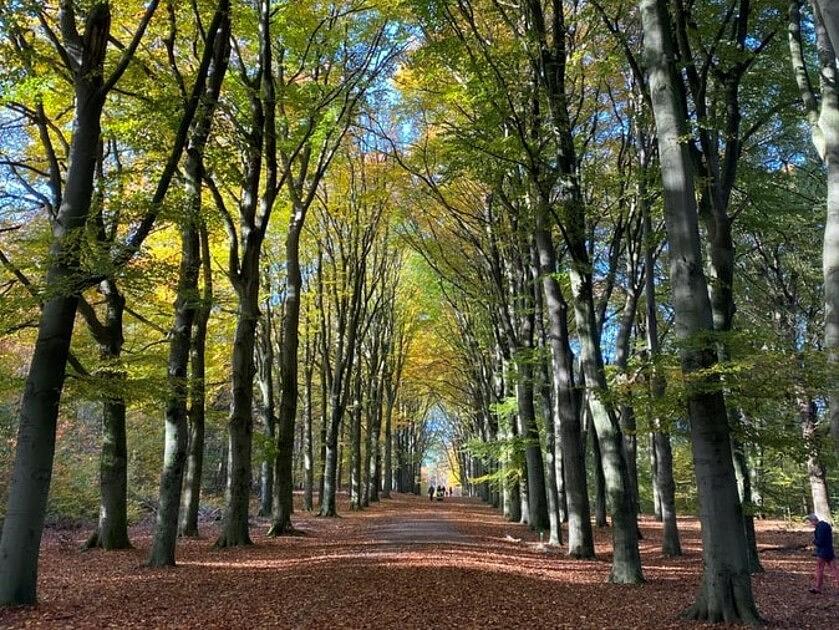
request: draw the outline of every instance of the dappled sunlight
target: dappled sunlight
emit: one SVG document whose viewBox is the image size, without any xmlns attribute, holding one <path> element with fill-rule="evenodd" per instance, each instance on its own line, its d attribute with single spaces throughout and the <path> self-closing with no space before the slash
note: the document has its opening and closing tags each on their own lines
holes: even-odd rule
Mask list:
<svg viewBox="0 0 839 630">
<path fill-rule="evenodd" d="M 133 531 L 136 548 L 116 555 L 98 551 L 81 554 L 76 547 L 49 541 L 42 556 L 42 604 L 38 611 L 14 611 L 14 624 L 40 619 L 44 625 L 61 625 L 61 619 L 85 619 L 90 628 L 107 625 L 113 613 L 95 606 L 100 599 L 119 598 L 122 626 L 162 625 L 174 609 L 189 617 L 190 624 L 242 626 L 276 625 L 327 627 L 342 624 L 336 614 L 352 608 L 352 626 L 430 627 L 440 624 L 439 612 L 417 604 L 423 593 L 439 593 L 449 626 L 492 626 L 500 618 L 556 619 L 556 614 L 580 627 L 611 627 L 612 615 L 602 602 L 619 600 L 624 614 L 646 627 L 682 627 L 677 614 L 692 601 L 701 575 L 702 559 L 695 519 L 684 524 L 686 556 L 664 559 L 659 550 L 661 528 L 651 519 L 640 519 L 644 537 L 641 546 L 646 583 L 638 587 L 607 584 L 611 559 L 611 528 L 595 528 L 597 559 L 579 561 L 566 556 L 566 547 L 540 547 L 537 534 L 520 524 L 506 522 L 498 513 L 477 502 L 465 501 L 429 506 L 420 499 L 404 495 L 338 519 L 321 519 L 301 511 L 294 519 L 306 536 L 267 539 L 263 519 L 257 519 L 252 534 L 256 546 L 218 551 L 212 549 L 217 523 L 204 527 L 202 540 L 186 539 L 180 543 L 177 568 L 153 569 L 142 567 L 149 545 L 148 530 Z M 784 612 L 774 622 L 799 617 L 791 608 L 813 606 L 805 596 L 812 573 L 812 560 L 806 551 L 792 548 L 806 533 L 789 532 L 767 522 L 759 531 L 761 559 L 768 572 L 755 576 L 754 587 L 759 606 Z M 381 601 L 386 592 L 387 607 L 357 606 L 356 602 Z M 649 601 L 656 601 L 655 618 L 650 617 Z"/>
</svg>

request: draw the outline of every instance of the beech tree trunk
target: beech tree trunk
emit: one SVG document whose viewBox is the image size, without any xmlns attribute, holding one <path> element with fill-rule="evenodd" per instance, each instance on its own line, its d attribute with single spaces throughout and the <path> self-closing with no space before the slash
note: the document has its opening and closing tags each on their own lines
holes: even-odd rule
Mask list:
<svg viewBox="0 0 839 630">
<path fill-rule="evenodd" d="M 0 605 L 35 604 L 38 557 L 54 460 L 57 418 L 80 291 L 80 257 L 78 233 L 84 226 L 89 215 L 101 128 L 101 115 L 105 100 L 103 66 L 110 28 L 110 11 L 108 2 L 93 5 L 87 18 L 83 36 L 76 35 L 77 68 L 73 75 L 75 98 L 74 124 L 64 194 L 53 229 L 46 283 L 47 287 L 65 287 L 44 303 L 21 404 L 14 465 L 9 488 L 9 495 L 0 544 Z M 76 20 L 71 9 L 69 19 Z"/>
<path fill-rule="evenodd" d="M 258 363 L 257 369 L 259 390 L 261 395 L 260 406 L 260 413 L 266 441 L 273 445 L 276 431 L 276 421 L 274 399 L 274 382 L 273 377 L 274 357 L 272 333 L 272 316 L 270 304 L 266 303 L 262 316 L 259 322 L 259 338 L 256 350 Z M 260 499 L 259 516 L 268 516 L 272 514 L 272 507 L 275 479 L 274 470 L 276 457 L 267 453 L 261 462 L 260 487 Z"/>
<path fill-rule="evenodd" d="M 188 372 L 194 322 L 199 308 L 205 308 L 198 290 L 198 280 L 201 263 L 200 227 L 202 223 L 202 203 L 203 155 L 210 133 L 213 115 L 227 67 L 229 50 L 230 19 L 226 2 L 221 1 L 208 32 L 204 56 L 211 54 L 212 65 L 208 67 L 206 88 L 200 110 L 196 115 L 187 148 L 184 172 L 187 206 L 181 229 L 181 258 L 173 328 L 170 334 L 170 345 L 168 363 L 168 392 L 165 421 L 164 462 L 160 482 L 158 515 L 147 565 L 155 567 L 174 566 L 179 522 L 179 513 L 188 439 L 187 417 L 189 390 Z"/>
<path fill-rule="evenodd" d="M 694 373 L 710 369 L 716 362 L 716 348 L 707 333 L 715 330 L 706 280 L 703 272 L 692 165 L 684 137 L 687 127 L 676 86 L 671 24 L 665 0 L 641 0 L 640 6 L 651 97 L 656 124 L 664 188 L 665 220 L 670 248 L 670 274 L 676 318 L 676 331 L 681 342 L 682 371 L 702 382 L 686 391 L 702 525 L 704 570 L 701 588 L 696 603 L 685 613 L 688 618 L 727 623 L 759 623 L 760 619 L 753 599 L 742 513 L 733 466 L 727 415 L 720 383 L 712 376 L 696 377 Z"/>
<path fill-rule="evenodd" d="M 533 365 L 529 356 L 518 365 L 519 381 L 516 388 L 522 433 L 527 440 L 525 454 L 527 474 L 526 478 L 528 523 L 534 531 L 545 531 L 550 529 L 545 481 L 545 471 L 540 438 L 535 416 L 534 399 Z"/>
<path fill-rule="evenodd" d="M 568 554 L 573 557 L 584 558 L 594 557 L 593 539 L 580 416 L 574 393 L 573 364 L 568 331 L 568 308 L 555 274 L 557 270 L 555 249 L 550 233 L 546 231 L 544 210 L 537 211 L 535 237 L 539 258 L 540 272 L 549 327 L 548 338 L 550 344 L 552 365 L 555 431 L 559 437 L 559 448 L 561 452 L 561 469 L 557 471 L 557 480 L 562 479 L 567 508 L 568 526 Z"/>
<path fill-rule="evenodd" d="M 151 549 L 147 564 L 153 567 L 174 566 L 182 483 L 188 437 L 187 430 L 188 370 L 193 322 L 197 308 L 198 280 L 200 264 L 200 250 L 197 226 L 200 209 L 200 166 L 188 165 L 186 169 L 191 203 L 181 234 L 182 247 L 177 299 L 175 306 L 175 318 L 170 337 L 170 346 L 168 364 L 168 392 L 165 423 L 164 458 L 159 490 L 159 506 Z"/>
<path fill-rule="evenodd" d="M 256 330 L 259 317 L 258 301 L 259 291 L 259 257 L 251 257 L 250 264 L 242 268 L 242 283 L 237 292 L 239 301 L 236 328 L 234 334 L 232 358 L 232 399 L 228 424 L 228 470 L 225 494 L 225 510 L 220 535 L 215 544 L 216 548 L 252 545 L 249 530 L 249 507 L 252 477 L 253 391 L 255 373 L 254 356 Z"/>
<path fill-rule="evenodd" d="M 392 445 L 393 441 L 392 428 L 392 420 L 394 404 L 392 397 L 388 394 L 385 416 L 384 447 L 383 479 L 382 492 L 382 498 L 391 498 L 393 472 L 392 457 Z"/>
<path fill-rule="evenodd" d="M 126 406 L 123 393 L 125 374 L 122 368 L 114 364 L 120 361 L 123 343 L 123 317 L 125 301 L 112 279 L 101 282 L 100 290 L 106 301 L 105 323 L 93 322 L 92 331 L 100 347 L 100 356 L 107 365 L 105 371 L 111 389 L 106 392 L 107 396 L 103 403 L 102 445 L 100 455 L 100 512 L 97 526 L 86 543 L 85 548 L 97 547 L 107 550 L 130 548 L 127 526 L 127 454 L 126 431 Z"/>
<path fill-rule="evenodd" d="M 806 465 L 812 500 L 813 511 L 822 520 L 832 523 L 832 516 L 827 481 L 827 474 L 819 450 L 819 445 L 815 433 L 817 414 L 817 408 L 813 401 L 801 396 L 798 401 L 800 421 L 804 443 L 807 453 Z"/>
<path fill-rule="evenodd" d="M 286 239 L 286 261 L 287 269 L 286 294 L 282 324 L 282 336 L 279 360 L 280 364 L 281 392 L 276 442 L 276 452 L 275 495 L 271 535 L 280 535 L 293 531 L 291 516 L 293 509 L 293 458 L 295 423 L 297 413 L 299 328 L 302 286 L 299 256 L 299 240 L 306 212 L 298 206 L 291 221 Z"/>
<path fill-rule="evenodd" d="M 199 233 L 203 279 L 203 294 L 201 303 L 196 311 L 190 361 L 190 386 L 189 435 L 186 468 L 182 492 L 180 534 L 184 536 L 197 537 L 199 533 L 198 524 L 204 456 L 206 407 L 206 373 L 205 366 L 207 330 L 213 299 L 212 270 L 208 236 L 206 226 L 203 222 L 199 228 Z"/>
<path fill-rule="evenodd" d="M 303 446 L 303 496 L 304 510 L 311 512 L 313 510 L 314 472 L 313 431 L 313 372 L 314 368 L 310 342 L 307 333 L 306 352 L 306 366 L 304 370 L 304 407 Z"/>
</svg>

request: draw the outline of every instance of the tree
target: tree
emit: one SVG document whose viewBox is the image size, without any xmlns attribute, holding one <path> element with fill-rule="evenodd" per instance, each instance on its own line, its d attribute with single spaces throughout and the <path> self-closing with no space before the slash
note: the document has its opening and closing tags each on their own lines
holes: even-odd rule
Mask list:
<svg viewBox="0 0 839 630">
<path fill-rule="evenodd" d="M 665 217 L 670 253 L 670 273 L 683 373 L 689 380 L 686 394 L 700 504 L 702 527 L 704 571 L 701 589 L 696 602 L 685 614 L 691 618 L 712 621 L 759 623 L 760 619 L 753 600 L 747 555 L 747 545 L 731 455 L 731 445 L 725 402 L 717 377 L 710 369 L 716 364 L 716 352 L 709 332 L 715 330 L 706 279 L 703 273 L 692 166 L 687 146 L 681 141 L 687 126 L 675 83 L 674 51 L 668 12 L 664 0 L 642 0 L 640 6 L 652 105 L 655 117 L 664 191 Z"/>
<path fill-rule="evenodd" d="M 130 44 L 123 52 L 117 65 L 106 78 L 104 69 L 110 26 L 110 7 L 108 1 L 94 5 L 86 17 L 83 31 L 79 34 L 74 4 L 65 0 L 60 5 L 59 19 L 61 39 L 39 10 L 37 17 L 72 79 L 75 99 L 75 122 L 66 181 L 54 227 L 47 278 L 51 296 L 45 300 L 39 323 L 39 331 L 30 367 L 21 408 L 15 466 L 0 548 L 0 604 L 34 604 L 36 599 L 37 561 L 54 456 L 56 421 L 80 291 L 85 281 L 81 261 L 79 236 L 89 217 L 97 152 L 101 131 L 101 117 L 107 96 L 125 71 L 158 5 L 158 0 L 152 0 Z"/>
</svg>

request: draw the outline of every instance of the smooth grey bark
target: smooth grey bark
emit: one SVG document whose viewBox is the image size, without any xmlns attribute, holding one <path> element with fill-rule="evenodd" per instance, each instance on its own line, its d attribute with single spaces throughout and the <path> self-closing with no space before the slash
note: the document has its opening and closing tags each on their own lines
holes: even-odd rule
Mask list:
<svg viewBox="0 0 839 630">
<path fill-rule="evenodd" d="M 175 551 L 178 529 L 179 508 L 188 436 L 187 427 L 188 369 L 193 322 L 197 308 L 198 280 L 200 264 L 200 248 L 197 226 L 200 210 L 200 173 L 198 179 L 192 178 L 195 173 L 188 165 L 187 184 L 190 188 L 190 206 L 181 229 L 181 259 L 174 321 L 170 336 L 170 345 L 167 369 L 168 391 L 165 420 L 164 457 L 159 489 L 159 505 L 150 553 L 147 562 L 148 567 L 175 566 Z"/>
<path fill-rule="evenodd" d="M 517 365 L 518 379 L 516 390 L 522 434 L 527 441 L 525 449 L 526 469 L 526 488 L 528 520 L 531 529 L 541 532 L 550 529 L 545 481 L 545 471 L 540 438 L 535 416 L 534 397 L 534 374 L 532 358 L 528 356 Z"/>
<path fill-rule="evenodd" d="M 270 303 L 267 299 L 258 326 L 258 340 L 256 348 L 257 366 L 257 381 L 261 397 L 260 404 L 260 414 L 266 440 L 273 445 L 275 437 L 276 425 L 274 385 L 273 371 L 274 367 L 274 348 L 272 330 L 272 312 Z M 260 470 L 260 493 L 259 516 L 268 516 L 272 514 L 272 506 L 274 491 L 274 475 L 275 457 L 270 450 L 261 463 Z"/>
<path fill-rule="evenodd" d="M 659 485 L 657 475 L 657 457 L 655 443 L 655 437 L 654 433 L 649 433 L 649 453 L 651 476 L 651 485 L 653 508 L 653 515 L 656 521 L 661 522 L 662 516 Z"/>
<path fill-rule="evenodd" d="M 305 349 L 304 350 L 304 386 L 303 435 L 303 500 L 304 510 L 311 512 L 313 508 L 314 480 L 313 421 L 313 387 L 314 357 L 313 348 L 317 345 L 317 341 L 311 339 L 312 332 L 309 326 L 307 317 Z"/>
<path fill-rule="evenodd" d="M 820 90 L 818 98 L 809 77 L 805 60 L 801 30 L 801 0 L 789 0 L 789 45 L 793 70 L 811 130 L 812 141 L 827 170 L 827 200 L 822 257 L 824 286 L 825 312 L 824 349 L 828 359 L 827 393 L 830 398 L 828 412 L 834 447 L 839 452 L 839 352 L 839 71 L 837 67 L 837 10 L 834 3 L 818 0 L 812 3 L 819 62 Z"/>
<path fill-rule="evenodd" d="M 353 377 L 353 398 L 350 413 L 351 424 L 350 439 L 350 509 L 356 511 L 362 509 L 363 480 L 362 475 L 362 420 L 364 400 L 362 385 L 364 373 L 362 362 L 359 357 Z"/>
<path fill-rule="evenodd" d="M 736 436 L 731 436 L 733 462 L 740 500 L 742 505 L 744 521 L 744 528 L 747 544 L 747 554 L 750 573 L 758 573 L 764 571 L 759 559 L 754 522 L 754 506 L 752 496 L 752 486 L 749 466 L 744 444 Z M 737 423 L 743 422 L 743 415 L 739 410 L 729 409 L 730 424 L 735 427 Z"/>
<path fill-rule="evenodd" d="M 120 361 L 124 340 L 123 333 L 123 319 L 125 300 L 113 280 L 104 280 L 99 286 L 106 303 L 104 322 L 100 322 L 93 308 L 81 299 L 79 307 L 99 347 L 100 357 L 107 366 L 99 375 L 108 380 L 103 405 L 102 440 L 100 455 L 100 510 L 97 526 L 84 545 L 85 549 L 98 548 L 109 550 L 130 548 L 127 526 L 127 473 L 126 406 L 123 392 L 125 384 L 125 371 L 116 364 Z"/>
<path fill-rule="evenodd" d="M 594 428 L 590 427 L 588 431 L 591 437 L 592 456 L 592 462 L 595 484 L 595 525 L 598 527 L 607 527 L 608 523 L 606 511 L 606 485 L 599 439 Z M 591 418 L 591 412 L 588 410 L 587 415 Z"/>
<path fill-rule="evenodd" d="M 660 352 L 658 326 L 658 309 L 655 290 L 655 247 L 651 214 L 646 183 L 648 174 L 648 151 L 646 134 L 639 130 L 638 138 L 641 172 L 638 189 L 638 198 L 642 214 L 644 247 L 644 263 L 645 267 L 644 284 L 646 331 L 646 347 L 651 364 L 649 381 L 650 393 L 653 402 L 662 399 L 665 393 L 666 383 L 657 364 Z M 675 483 L 673 475 L 672 454 L 669 427 L 664 427 L 661 418 L 653 417 L 650 451 L 654 514 L 663 524 L 662 539 L 662 553 L 666 556 L 678 556 L 682 554 L 675 505 Z"/>
<path fill-rule="evenodd" d="M 363 291 L 364 271 L 363 266 L 361 270 L 356 270 L 352 290 L 352 301 L 346 329 L 338 333 L 341 338 L 331 381 L 330 404 L 330 416 L 326 434 L 326 444 L 324 464 L 324 490 L 319 515 L 325 517 L 336 517 L 336 497 L 340 481 L 339 472 L 339 450 L 338 437 L 349 394 L 351 381 L 350 374 L 356 362 L 356 348 L 362 307 L 361 303 Z"/>
<path fill-rule="evenodd" d="M 72 3 L 66 0 L 61 3 L 61 18 L 65 43 L 72 52 L 71 71 L 75 96 L 74 124 L 65 189 L 53 230 L 46 284 L 56 292 L 44 304 L 40 316 L 38 332 L 22 398 L 16 450 L 0 547 L 0 605 L 35 604 L 36 598 L 38 553 L 42 534 L 54 458 L 56 424 L 80 290 L 80 241 L 77 237 L 89 216 L 101 128 L 101 116 L 106 94 L 103 69 L 110 27 L 110 10 L 108 2 L 94 5 L 87 17 L 83 34 L 77 33 Z"/>
<path fill-rule="evenodd" d="M 573 557 L 589 558 L 594 556 L 594 551 L 584 454 L 579 410 L 574 391 L 573 364 L 568 327 L 568 307 L 556 277 L 557 266 L 554 245 L 550 234 L 545 228 L 546 218 L 543 211 L 539 211 L 536 218 L 535 239 L 538 251 L 540 272 L 545 300 L 545 308 L 548 320 L 548 339 L 551 349 L 555 428 L 559 443 L 561 465 L 557 473 L 557 480 L 562 479 L 568 519 L 568 554 Z"/>
<path fill-rule="evenodd" d="M 806 466 L 812 501 L 813 511 L 822 520 L 832 523 L 832 516 L 827 481 L 827 473 L 820 454 L 817 436 L 815 435 L 817 415 L 817 408 L 815 402 L 801 395 L 798 400 L 799 416 L 804 444 L 807 453 Z"/>
<path fill-rule="evenodd" d="M 545 479 L 545 486 L 549 523 L 549 537 L 548 544 L 559 545 L 562 540 L 560 506 L 556 474 L 557 470 L 556 459 L 557 447 L 556 443 L 554 409 L 553 398 L 551 389 L 552 381 L 549 362 L 545 356 L 540 356 L 539 364 L 539 396 L 545 436 L 545 459 L 544 463 Z M 536 307 L 536 319 L 539 330 L 539 350 L 544 351 L 547 347 L 547 331 L 544 325 L 544 300 L 539 282 L 538 255 L 534 246 L 533 261 L 534 295 Z"/>
<path fill-rule="evenodd" d="M 551 37 L 540 0 L 529 0 L 525 7 L 530 29 L 538 45 L 538 76 L 545 93 L 557 146 L 556 155 L 556 168 L 562 182 L 559 193 L 561 201 L 558 217 L 563 225 L 563 233 L 571 260 L 569 271 L 577 333 L 580 342 L 582 370 L 588 390 L 593 422 L 600 444 L 609 504 L 613 517 L 613 561 L 609 580 L 616 583 L 638 583 L 644 581 L 638 546 L 638 529 L 620 426 L 607 396 L 608 389 L 598 335 L 592 273 L 593 265 L 589 258 L 586 241 L 586 209 L 579 182 L 579 167 L 573 135 L 573 126 L 569 115 L 565 81 L 567 54 L 563 2 L 552 2 Z"/>
<path fill-rule="evenodd" d="M 393 411 L 395 403 L 394 398 L 391 394 L 392 387 L 389 383 L 387 390 L 386 398 L 387 398 L 385 414 L 384 431 L 384 455 L 382 479 L 382 489 L 381 498 L 391 498 L 393 471 L 392 457 L 393 435 Z"/>
<path fill-rule="evenodd" d="M 183 478 L 187 454 L 188 435 L 189 363 L 195 317 L 202 304 L 198 283 L 201 261 L 200 226 L 202 222 L 202 188 L 204 150 L 208 141 L 215 109 L 228 63 L 230 26 L 229 5 L 228 0 L 221 0 L 207 34 L 204 57 L 211 59 L 211 65 L 204 65 L 207 70 L 206 88 L 187 144 L 184 177 L 187 204 L 181 226 L 181 256 L 173 326 L 170 332 L 170 343 L 167 367 L 167 395 L 164 438 L 164 457 L 159 489 L 159 507 L 147 565 L 153 567 L 174 566 Z"/>
<path fill-rule="evenodd" d="M 243 546 L 252 544 L 249 533 L 249 506 L 252 476 L 253 394 L 255 373 L 254 357 L 257 324 L 260 318 L 259 301 L 262 247 L 278 190 L 278 176 L 275 84 L 270 26 L 270 1 L 262 0 L 258 5 L 259 27 L 259 71 L 253 80 L 241 75 L 242 80 L 249 84 L 251 127 L 245 154 L 246 163 L 242 193 L 239 204 L 239 231 L 237 235 L 228 211 L 224 211 L 230 234 L 229 276 L 237 299 L 237 317 L 231 361 L 231 383 L 232 395 L 228 425 L 228 477 L 225 492 L 225 508 L 220 535 L 215 544 L 216 548 Z M 265 179 L 260 195 L 260 180 L 264 171 Z M 224 205 L 216 195 L 219 208 Z M 275 486 L 281 482 L 275 475 Z"/>
<path fill-rule="evenodd" d="M 199 537 L 198 518 L 204 462 L 206 411 L 206 371 L 205 367 L 207 331 L 213 300 L 212 270 L 209 245 L 209 237 L 206 224 L 201 223 L 199 227 L 203 284 L 202 299 L 196 311 L 193 329 L 190 358 L 190 405 L 188 414 L 189 434 L 186 467 L 183 483 L 181 509 L 180 536 Z"/>
<path fill-rule="evenodd" d="M 637 426 L 634 409 L 630 401 L 619 406 L 619 419 L 623 438 L 632 498 L 636 514 L 639 510 L 637 459 Z M 635 321 L 640 291 L 640 286 L 629 286 L 623 311 L 621 315 L 616 341 L 616 348 L 615 365 L 621 372 L 625 372 L 628 365 L 632 332 Z M 628 270 L 630 282 L 634 284 L 632 277 L 633 268 Z"/>
<path fill-rule="evenodd" d="M 286 264 L 287 268 L 286 295 L 282 324 L 282 339 L 279 353 L 281 390 L 276 448 L 276 491 L 272 525 L 270 531 L 271 535 L 280 535 L 293 531 L 291 516 L 293 509 L 293 482 L 292 467 L 295 423 L 297 415 L 299 327 L 302 287 L 302 277 L 300 269 L 299 252 L 300 235 L 305 221 L 307 207 L 302 206 L 299 202 L 295 204 L 286 239 Z"/>
<path fill-rule="evenodd" d="M 388 344 L 384 341 L 382 351 L 383 356 L 380 362 L 378 356 L 372 363 L 375 367 L 375 373 L 373 382 L 371 386 L 372 398 L 368 407 L 368 435 L 366 455 L 366 475 L 364 495 L 364 505 L 379 501 L 380 495 L 381 456 L 380 449 L 380 443 L 384 398 L 384 361 L 386 357 Z"/>
<path fill-rule="evenodd" d="M 318 488 L 318 505 L 319 507 L 323 504 L 324 481 L 324 466 L 326 455 L 326 431 L 328 419 L 328 393 L 325 361 L 321 357 L 320 374 L 321 401 L 320 418 L 319 441 L 319 455 L 318 459 L 319 465 Z"/>
<path fill-rule="evenodd" d="M 718 378 L 696 375 L 716 364 L 716 348 L 707 333 L 714 330 L 713 316 L 702 264 L 693 171 L 687 145 L 683 141 L 687 127 L 677 90 L 671 26 L 665 0 L 641 0 L 640 7 L 651 98 L 656 125 L 664 191 L 665 220 L 670 249 L 670 273 L 683 373 L 702 382 L 686 391 L 702 524 L 704 570 L 701 588 L 695 604 L 686 611 L 686 617 L 714 622 L 760 623 L 752 592 L 742 511 L 737 489 L 725 403 Z"/>
</svg>

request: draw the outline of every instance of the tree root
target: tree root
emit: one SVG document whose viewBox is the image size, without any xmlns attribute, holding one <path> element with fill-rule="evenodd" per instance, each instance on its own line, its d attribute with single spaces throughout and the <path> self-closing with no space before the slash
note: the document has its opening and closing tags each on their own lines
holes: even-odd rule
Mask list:
<svg viewBox="0 0 839 630">
<path fill-rule="evenodd" d="M 718 579 L 724 579 L 726 584 L 720 587 L 714 597 L 709 597 L 707 584 L 703 575 L 702 587 L 695 603 L 682 613 L 683 619 L 712 623 L 725 623 L 758 626 L 764 625 L 765 621 L 760 616 L 751 598 L 750 589 L 743 585 L 738 589 L 733 576 L 717 576 Z M 744 588 L 750 592 L 743 592 Z"/>
</svg>

